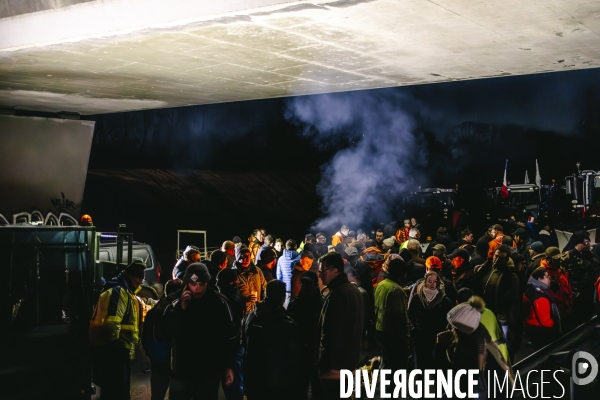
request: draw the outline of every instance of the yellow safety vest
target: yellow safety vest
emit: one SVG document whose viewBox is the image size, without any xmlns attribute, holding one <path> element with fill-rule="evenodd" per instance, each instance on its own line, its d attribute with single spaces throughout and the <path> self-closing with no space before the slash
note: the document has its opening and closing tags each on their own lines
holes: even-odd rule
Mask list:
<svg viewBox="0 0 600 400">
<path fill-rule="evenodd" d="M 142 323 L 142 305 L 140 300 L 132 293 L 124 288 L 117 286 L 106 291 L 101 294 L 94 312 L 89 331 L 89 337 L 91 345 L 104 345 L 110 342 L 116 342 L 123 347 L 133 351 L 139 340 Z"/>
</svg>

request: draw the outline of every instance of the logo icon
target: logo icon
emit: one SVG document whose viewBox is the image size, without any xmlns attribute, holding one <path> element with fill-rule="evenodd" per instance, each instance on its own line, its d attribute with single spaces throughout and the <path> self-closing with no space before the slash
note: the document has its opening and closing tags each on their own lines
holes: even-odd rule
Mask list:
<svg viewBox="0 0 600 400">
<path fill-rule="evenodd" d="M 589 353 L 583 351 L 579 351 L 574 354 L 572 360 L 572 372 L 573 382 L 578 385 L 586 385 L 592 382 L 596 377 L 598 373 L 598 363 L 594 356 Z"/>
</svg>

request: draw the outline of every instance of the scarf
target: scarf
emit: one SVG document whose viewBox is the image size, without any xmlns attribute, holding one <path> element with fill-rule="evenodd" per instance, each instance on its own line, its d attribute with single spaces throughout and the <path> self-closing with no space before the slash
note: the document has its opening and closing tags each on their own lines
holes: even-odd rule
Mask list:
<svg viewBox="0 0 600 400">
<path fill-rule="evenodd" d="M 437 295 L 439 291 L 436 289 L 429 289 L 425 287 L 423 289 L 423 293 L 427 302 L 430 303 L 434 300 Z"/>
<path fill-rule="evenodd" d="M 442 285 L 437 289 L 429 289 L 425 287 L 425 281 L 422 281 L 417 287 L 417 294 L 425 309 L 432 309 L 441 303 L 445 296 L 445 291 Z"/>
</svg>

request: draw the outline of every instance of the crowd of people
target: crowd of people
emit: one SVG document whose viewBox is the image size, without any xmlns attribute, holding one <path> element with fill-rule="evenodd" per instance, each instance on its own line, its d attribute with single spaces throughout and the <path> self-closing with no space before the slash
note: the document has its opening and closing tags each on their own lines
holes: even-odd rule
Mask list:
<svg viewBox="0 0 600 400">
<path fill-rule="evenodd" d="M 370 234 L 344 225 L 328 240 L 326 233 L 307 234 L 299 246 L 294 239 L 283 241 L 257 228 L 245 244 L 239 237 L 226 241 L 204 261 L 198 248 L 189 245 L 173 269 L 172 279 L 165 286 L 165 295 L 146 315 L 142 326 L 139 301 L 134 294 L 143 277 L 143 265 L 133 263 L 107 285 L 100 298 L 90 329 L 90 338 L 99 350 L 100 370 L 111 370 L 100 379 L 101 393 L 111 399 L 129 399 L 128 356 L 139 340 L 151 361 L 152 400 L 164 400 L 168 390 L 170 400 L 217 399 L 220 385 L 227 400 L 302 399 L 338 399 L 340 395 L 340 370 L 355 370 L 377 355 L 382 367 L 389 369 L 478 369 L 512 373 L 511 366 L 525 337 L 528 345 L 538 350 L 600 310 L 600 258 L 586 231 L 575 232 L 565 249 L 556 248 L 549 226 L 538 231 L 522 222 L 506 235 L 502 224 L 493 225 L 477 239 L 469 228 L 454 233 L 441 226 L 424 251 L 417 221 L 412 218 L 388 238 L 382 229 Z"/>
</svg>

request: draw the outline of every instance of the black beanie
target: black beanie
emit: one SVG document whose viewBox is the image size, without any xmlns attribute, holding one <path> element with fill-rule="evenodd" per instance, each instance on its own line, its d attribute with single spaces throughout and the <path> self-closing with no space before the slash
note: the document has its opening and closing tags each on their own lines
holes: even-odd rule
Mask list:
<svg viewBox="0 0 600 400">
<path fill-rule="evenodd" d="M 235 248 L 235 261 L 240 262 L 241 258 L 241 255 L 247 252 L 250 253 L 251 253 L 249 249 L 247 247 L 243 246 L 240 246 Z"/>
<path fill-rule="evenodd" d="M 260 255 L 260 261 L 265 264 L 267 264 L 271 262 L 276 259 L 276 255 L 274 250 L 270 248 L 265 248 L 261 250 Z"/>
<path fill-rule="evenodd" d="M 388 268 L 387 268 L 389 276 L 393 279 L 398 279 L 404 277 L 408 271 L 408 266 L 405 261 L 401 258 L 396 258 L 388 262 Z"/>
<path fill-rule="evenodd" d="M 284 302 L 286 295 L 286 287 L 285 283 L 279 280 L 272 280 L 267 283 L 266 288 L 266 296 L 265 300 L 266 302 L 278 304 Z"/>
<path fill-rule="evenodd" d="M 187 268 L 183 277 L 183 284 L 184 286 L 191 282 L 208 282 L 211 278 L 208 269 L 205 264 L 199 263 L 191 263 Z"/>
<path fill-rule="evenodd" d="M 306 271 L 302 276 L 300 280 L 302 283 L 302 281 L 309 282 L 314 285 L 318 285 L 318 276 L 314 271 L 308 270 L 310 271 Z"/>
<path fill-rule="evenodd" d="M 136 277 L 137 277 L 142 280 L 144 279 L 144 272 L 146 268 L 146 265 L 142 262 L 137 260 L 135 261 L 134 261 L 125 268 L 125 272 L 129 275 Z"/>
</svg>

